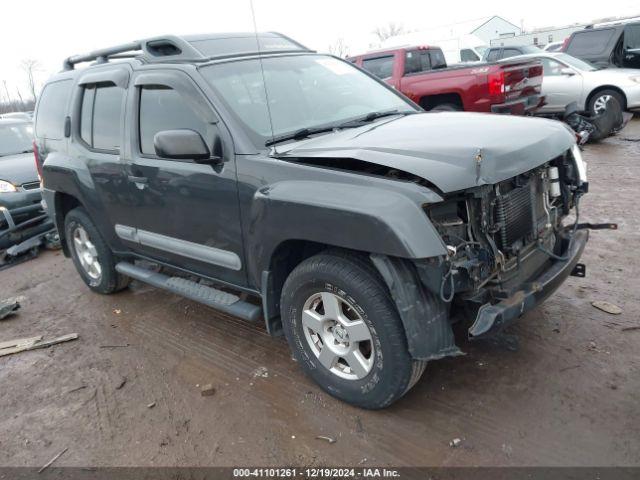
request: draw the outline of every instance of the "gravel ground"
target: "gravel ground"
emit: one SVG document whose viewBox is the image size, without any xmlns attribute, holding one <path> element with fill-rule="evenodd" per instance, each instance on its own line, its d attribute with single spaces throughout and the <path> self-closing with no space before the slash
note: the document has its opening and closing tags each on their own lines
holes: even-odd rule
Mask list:
<svg viewBox="0 0 640 480">
<path fill-rule="evenodd" d="M 41 466 L 66 447 L 56 466 L 354 465 L 436 466 L 499 465 L 640 465 L 640 362 L 638 358 L 640 331 L 626 328 L 640 325 L 640 217 L 637 206 L 640 177 L 640 119 L 635 119 L 620 136 L 586 148 L 592 192 L 581 201 L 584 222 L 617 221 L 619 231 L 593 231 L 583 260 L 587 265 L 587 278 L 570 278 L 557 293 L 510 329 L 521 341 L 516 353 L 484 343 L 469 344 L 460 334 L 459 344 L 467 356 L 430 363 L 420 383 L 403 399 L 385 411 L 371 412 L 350 407 L 324 394 L 296 368 L 283 339 L 269 338 L 262 326 L 248 324 L 179 297 L 136 283 L 127 291 L 108 297 L 90 293 L 61 252 L 44 252 L 39 258 L 0 272 L 0 297 L 25 296 L 20 314 L 0 322 L 0 341 L 37 335 L 48 338 L 77 331 L 80 339 L 48 348 L 0 358 L 0 466 Z M 591 306 L 595 300 L 605 300 L 622 307 L 623 313 L 614 317 Z M 213 396 L 201 396 L 200 387 L 211 383 L 216 390 Z M 454 437 L 462 440 L 456 449 L 448 445 Z M 332 444 L 316 436 L 336 438 Z"/>
</svg>

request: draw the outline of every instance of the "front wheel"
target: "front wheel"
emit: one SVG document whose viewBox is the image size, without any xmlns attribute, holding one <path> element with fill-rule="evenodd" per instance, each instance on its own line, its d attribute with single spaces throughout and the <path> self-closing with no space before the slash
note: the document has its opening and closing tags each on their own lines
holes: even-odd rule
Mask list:
<svg viewBox="0 0 640 480">
<path fill-rule="evenodd" d="M 384 283 L 367 259 L 355 255 L 336 253 L 322 253 L 306 260 L 296 267 L 285 282 L 281 302 L 281 312 L 285 334 L 295 357 L 305 372 L 329 394 L 356 406 L 372 409 L 384 408 L 398 399 L 411 388 L 424 372 L 425 362 L 414 361 L 409 354 L 404 329 L 396 308 Z"/>
<path fill-rule="evenodd" d="M 115 270 L 115 260 L 113 254 L 83 207 L 77 207 L 69 212 L 65 218 L 65 234 L 67 245 L 78 273 L 89 288 L 99 293 L 108 294 L 116 292 L 126 288 L 130 281 L 128 277 L 122 275 Z"/>
</svg>

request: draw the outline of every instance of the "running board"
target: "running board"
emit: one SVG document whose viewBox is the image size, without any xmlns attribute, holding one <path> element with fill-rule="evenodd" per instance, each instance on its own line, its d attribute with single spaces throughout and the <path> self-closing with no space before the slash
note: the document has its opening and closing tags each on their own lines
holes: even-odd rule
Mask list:
<svg viewBox="0 0 640 480">
<path fill-rule="evenodd" d="M 119 273 L 140 281 L 204 304 L 223 312 L 253 322 L 258 321 L 262 314 L 262 307 L 241 300 L 238 296 L 179 277 L 172 277 L 137 266 L 127 262 L 119 262 L 115 268 Z"/>
</svg>

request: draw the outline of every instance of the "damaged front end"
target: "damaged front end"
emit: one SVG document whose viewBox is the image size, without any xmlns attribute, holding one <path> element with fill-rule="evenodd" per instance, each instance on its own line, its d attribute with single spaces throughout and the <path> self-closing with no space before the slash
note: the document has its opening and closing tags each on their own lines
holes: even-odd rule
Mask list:
<svg viewBox="0 0 640 480">
<path fill-rule="evenodd" d="M 586 166 L 582 160 L 578 147 L 574 146 L 562 155 L 529 171 L 493 185 L 484 185 L 448 195 L 443 202 L 427 206 L 426 211 L 447 247 L 448 256 L 432 258 L 416 263 L 421 282 L 443 301 L 452 305 L 452 314 L 474 320 L 468 331 L 470 338 L 482 338 L 498 332 L 506 325 L 548 297 L 573 272 L 584 277 L 584 265 L 577 264 L 588 238 L 588 231 L 578 229 L 579 199 L 587 191 Z M 565 226 L 565 220 L 573 212 L 576 222 Z"/>
</svg>

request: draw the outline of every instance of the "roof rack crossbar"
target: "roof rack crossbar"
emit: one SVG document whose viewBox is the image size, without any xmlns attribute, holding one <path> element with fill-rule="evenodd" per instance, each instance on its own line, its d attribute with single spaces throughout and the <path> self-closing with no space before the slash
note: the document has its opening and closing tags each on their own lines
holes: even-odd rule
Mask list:
<svg viewBox="0 0 640 480">
<path fill-rule="evenodd" d="M 96 50 L 87 54 L 77 55 L 69 57 L 63 62 L 63 66 L 64 70 L 73 70 L 75 64 L 96 60 L 102 63 L 108 60 L 108 58 L 118 54 L 121 54 L 129 52 L 140 51 L 142 50 L 142 45 L 140 41 L 136 41 L 116 46 L 97 50 Z"/>
</svg>

